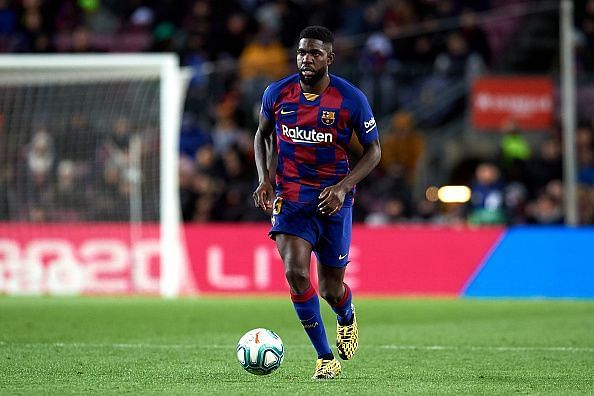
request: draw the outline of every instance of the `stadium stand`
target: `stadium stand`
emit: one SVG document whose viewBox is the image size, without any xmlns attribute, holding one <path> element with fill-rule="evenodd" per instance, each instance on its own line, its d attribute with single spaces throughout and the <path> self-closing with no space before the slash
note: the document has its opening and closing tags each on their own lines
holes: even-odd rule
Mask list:
<svg viewBox="0 0 594 396">
<path fill-rule="evenodd" d="M 180 192 L 184 222 L 267 221 L 267 217 L 255 210 L 250 197 L 255 181 L 252 142 L 261 93 L 268 83 L 292 70 L 294 38 L 305 25 L 322 24 L 337 32 L 337 61 L 331 71 L 352 80 L 365 91 L 379 120 L 386 150 L 383 164 L 365 182 L 356 202 L 355 220 L 373 225 L 400 222 L 499 224 L 554 224 L 563 222 L 562 201 L 563 197 L 561 140 L 557 129 L 528 134 L 516 125 L 501 125 L 501 132 L 480 137 L 467 126 L 468 86 L 474 76 L 486 74 L 558 74 L 558 31 L 555 23 L 547 23 L 558 17 L 558 10 L 538 1 L 486 0 L 359 1 L 355 0 L 276 1 L 144 0 L 138 1 L 0 0 L 0 53 L 176 52 L 192 73 L 181 133 Z M 80 158 L 72 158 L 63 135 L 90 128 L 83 113 L 70 120 L 65 131 L 47 130 L 42 123 L 32 129 L 25 145 L 11 147 L 5 126 L 0 123 L 1 163 L 13 164 L 0 171 L 0 220 L 63 221 L 92 220 L 116 220 L 127 216 L 118 212 L 120 196 L 126 194 L 125 175 L 120 174 L 118 164 L 126 148 L 127 120 L 91 133 L 100 144 L 87 139 L 90 147 L 74 150 Z M 579 173 L 580 223 L 594 224 L 594 110 L 585 104 L 594 94 L 594 0 L 576 1 L 575 30 L 580 86 L 578 97 L 579 126 L 577 148 Z M 486 194 L 486 199 L 466 205 L 443 205 L 426 199 L 427 186 L 451 184 L 467 184 Z M 104 171 L 90 176 L 84 161 L 100 161 Z M 87 190 L 73 189 L 78 180 L 94 178 Z M 22 203 L 22 209 L 13 213 L 7 209 L 9 201 Z M 355 160 L 359 149 L 354 145 L 351 151 Z"/>
</svg>

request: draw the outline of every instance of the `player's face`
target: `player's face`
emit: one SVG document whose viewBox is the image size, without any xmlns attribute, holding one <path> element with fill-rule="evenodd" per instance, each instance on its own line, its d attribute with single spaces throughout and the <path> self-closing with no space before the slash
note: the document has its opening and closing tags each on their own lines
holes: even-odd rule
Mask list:
<svg viewBox="0 0 594 396">
<path fill-rule="evenodd" d="M 333 55 L 331 45 L 325 44 L 320 40 L 304 38 L 299 41 L 297 52 L 297 67 L 299 71 L 300 79 L 303 83 L 309 86 L 313 86 L 323 78 L 328 72 L 328 66 L 332 63 L 334 54 Z"/>
</svg>

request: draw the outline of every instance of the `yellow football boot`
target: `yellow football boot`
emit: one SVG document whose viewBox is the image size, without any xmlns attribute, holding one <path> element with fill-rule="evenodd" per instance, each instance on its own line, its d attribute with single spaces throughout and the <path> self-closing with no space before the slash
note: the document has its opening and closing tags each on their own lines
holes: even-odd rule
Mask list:
<svg viewBox="0 0 594 396">
<path fill-rule="evenodd" d="M 359 337 L 358 328 L 355 312 L 354 306 L 352 306 L 353 316 L 353 321 L 351 325 L 347 325 L 343 326 L 337 323 L 337 343 L 336 343 L 339 356 L 344 360 L 350 360 L 353 356 L 358 348 L 358 341 Z"/>
<path fill-rule="evenodd" d="M 329 360 L 325 360 L 320 358 L 321 359 L 317 359 L 315 372 L 312 379 L 333 379 L 337 377 L 342 371 L 340 362 L 336 359 Z"/>
</svg>

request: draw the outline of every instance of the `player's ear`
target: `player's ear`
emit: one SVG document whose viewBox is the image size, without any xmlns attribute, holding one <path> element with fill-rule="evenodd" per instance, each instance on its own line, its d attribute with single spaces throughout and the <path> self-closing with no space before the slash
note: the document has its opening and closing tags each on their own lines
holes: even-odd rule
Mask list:
<svg viewBox="0 0 594 396">
<path fill-rule="evenodd" d="M 331 51 L 328 54 L 328 65 L 332 64 L 334 59 L 335 54 L 333 53 L 335 52 Z"/>
</svg>

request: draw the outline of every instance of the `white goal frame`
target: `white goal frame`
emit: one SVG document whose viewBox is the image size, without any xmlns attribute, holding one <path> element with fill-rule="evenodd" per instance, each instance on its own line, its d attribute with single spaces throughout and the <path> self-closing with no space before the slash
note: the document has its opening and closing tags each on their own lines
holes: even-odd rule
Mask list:
<svg viewBox="0 0 594 396">
<path fill-rule="evenodd" d="M 175 297 L 180 294 L 185 258 L 182 248 L 180 205 L 178 193 L 179 182 L 178 177 L 178 167 L 179 159 L 178 146 L 183 100 L 185 93 L 183 78 L 177 55 L 173 54 L 57 54 L 53 55 L 0 55 L 0 79 L 4 70 L 17 68 L 23 71 L 41 69 L 45 71 L 88 70 L 100 70 L 104 67 L 106 78 L 119 70 L 128 74 L 138 71 L 141 76 L 148 74 L 160 78 L 160 209 L 160 255 L 161 259 L 160 274 L 160 294 L 164 297 Z M 71 79 L 76 80 L 77 76 L 74 72 Z"/>
</svg>

